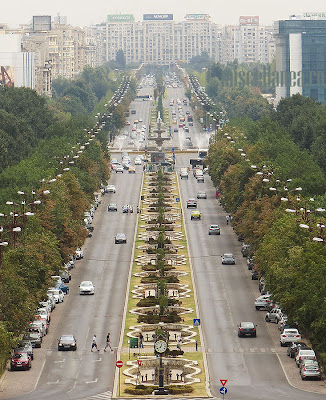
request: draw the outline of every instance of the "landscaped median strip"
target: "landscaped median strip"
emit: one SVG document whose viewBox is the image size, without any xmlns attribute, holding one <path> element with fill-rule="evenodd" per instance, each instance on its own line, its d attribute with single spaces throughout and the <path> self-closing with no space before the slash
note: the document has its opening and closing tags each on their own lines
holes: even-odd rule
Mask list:
<svg viewBox="0 0 326 400">
<path fill-rule="evenodd" d="M 162 358 L 164 370 L 164 386 L 170 388 L 170 393 L 206 397 L 207 393 L 205 389 L 205 369 L 200 337 L 198 327 L 193 327 L 193 322 L 197 315 L 187 245 L 180 206 L 176 201 L 179 196 L 178 184 L 175 172 L 163 173 L 160 169 L 158 172 L 146 173 L 143 181 L 142 196 L 134 252 L 134 261 L 130 281 L 129 294 L 122 345 L 117 357 L 125 363 L 121 369 L 120 395 L 123 397 L 150 394 L 154 387 L 158 386 L 159 357 L 154 353 L 154 341 L 160 337 L 167 341 L 168 347 Z"/>
</svg>

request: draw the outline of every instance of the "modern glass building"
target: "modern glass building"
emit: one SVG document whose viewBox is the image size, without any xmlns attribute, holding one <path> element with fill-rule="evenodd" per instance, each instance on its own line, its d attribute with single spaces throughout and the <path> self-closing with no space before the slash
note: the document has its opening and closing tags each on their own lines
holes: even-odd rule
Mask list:
<svg viewBox="0 0 326 400">
<path fill-rule="evenodd" d="M 278 21 L 276 27 L 276 89 L 276 100 L 279 101 L 282 97 L 286 98 L 296 93 L 309 97 L 322 103 L 326 104 L 326 14 L 323 19 L 293 19 Z"/>
</svg>

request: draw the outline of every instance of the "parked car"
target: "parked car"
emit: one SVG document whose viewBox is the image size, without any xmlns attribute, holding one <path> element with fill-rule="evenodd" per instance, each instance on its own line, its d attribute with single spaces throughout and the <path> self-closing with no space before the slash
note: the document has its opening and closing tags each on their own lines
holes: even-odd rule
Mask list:
<svg viewBox="0 0 326 400">
<path fill-rule="evenodd" d="M 238 336 L 240 337 L 249 336 L 256 337 L 256 325 L 252 322 L 241 322 L 238 326 Z"/>
<path fill-rule="evenodd" d="M 71 279 L 71 274 L 68 269 L 63 269 L 60 274 L 60 276 L 62 280 L 63 283 L 69 283 Z"/>
<path fill-rule="evenodd" d="M 243 243 L 242 245 L 241 252 L 243 256 L 244 257 L 248 257 L 250 248 L 250 245 L 248 244 Z"/>
<path fill-rule="evenodd" d="M 27 341 L 31 342 L 33 348 L 39 348 L 41 347 L 42 339 L 38 333 L 30 332 L 28 332 L 24 334 L 22 338 L 23 341 Z"/>
<path fill-rule="evenodd" d="M 205 191 L 198 191 L 197 194 L 197 199 L 207 199 L 207 195 Z"/>
<path fill-rule="evenodd" d="M 271 301 L 271 294 L 264 294 L 266 295 L 262 295 L 255 299 L 255 306 L 256 310 L 267 309 Z"/>
<path fill-rule="evenodd" d="M 128 205 L 124 205 L 122 208 L 122 212 L 125 213 L 133 213 L 133 208 L 132 206 L 127 204 Z"/>
<path fill-rule="evenodd" d="M 189 199 L 187 202 L 187 208 L 197 208 L 197 201 L 194 199 Z"/>
<path fill-rule="evenodd" d="M 289 329 L 284 329 L 283 333 L 281 333 L 280 338 L 280 345 L 283 346 L 291 344 L 293 342 L 300 342 L 301 340 L 301 335 L 297 329 L 291 328 L 287 328 Z"/>
<path fill-rule="evenodd" d="M 93 281 L 82 281 L 79 287 L 79 291 L 80 295 L 87 294 L 93 295 L 95 292 L 95 288 L 92 282 Z"/>
<path fill-rule="evenodd" d="M 25 352 L 15 352 L 12 356 L 10 362 L 10 366 L 12 371 L 19 369 L 28 370 L 31 368 L 31 359 L 29 355 Z"/>
<path fill-rule="evenodd" d="M 295 358 L 297 354 L 300 349 L 310 349 L 310 348 L 306 343 L 302 342 L 292 342 L 290 346 L 288 346 L 287 351 L 287 355 L 291 358 Z"/>
<path fill-rule="evenodd" d="M 257 270 L 255 269 L 253 269 L 251 273 L 251 279 L 254 280 L 258 280 L 259 278 L 259 274 Z"/>
<path fill-rule="evenodd" d="M 247 260 L 247 266 L 248 270 L 252 270 L 254 268 L 255 264 L 254 257 L 248 257 Z"/>
<path fill-rule="evenodd" d="M 223 253 L 222 260 L 222 264 L 230 265 L 234 265 L 235 263 L 235 259 L 233 254 L 231 253 L 225 253 L 224 255 Z"/>
<path fill-rule="evenodd" d="M 127 238 L 125 234 L 123 233 L 118 233 L 117 235 L 116 233 L 115 240 L 115 244 L 123 243 L 127 243 Z"/>
<path fill-rule="evenodd" d="M 106 188 L 106 193 L 116 193 L 116 189 L 115 185 L 108 185 Z"/>
<path fill-rule="evenodd" d="M 30 340 L 26 340 L 20 339 L 18 343 L 18 347 L 14 350 L 17 351 L 23 350 L 22 351 L 27 353 L 31 358 L 32 361 L 34 358 L 33 352 L 33 348 L 32 344 Z"/>
<path fill-rule="evenodd" d="M 308 378 L 314 379 L 321 380 L 321 372 L 320 367 L 317 361 L 315 360 L 306 360 L 301 363 L 300 373 L 302 381 Z"/>
<path fill-rule="evenodd" d="M 265 321 L 268 322 L 273 322 L 278 324 L 281 319 L 283 315 L 282 310 L 278 308 L 275 309 L 275 308 L 270 311 L 266 313 L 265 317 Z"/>
<path fill-rule="evenodd" d="M 118 211 L 118 207 L 116 203 L 109 203 L 108 207 L 108 211 Z"/>
<path fill-rule="evenodd" d="M 63 302 L 64 300 L 64 292 L 63 294 L 62 290 L 55 288 L 49 288 L 48 292 L 46 293 L 53 295 L 54 298 L 56 303 Z"/>
<path fill-rule="evenodd" d="M 219 225 L 215 224 L 216 225 L 210 225 L 208 232 L 209 235 L 220 235 L 220 229 Z"/>
<path fill-rule="evenodd" d="M 64 294 L 68 294 L 69 292 L 69 286 L 63 283 L 59 284 L 56 285 L 56 289 L 57 289 L 61 290 Z"/>
<path fill-rule="evenodd" d="M 73 336 L 75 335 L 62 335 L 58 341 L 58 351 L 69 350 L 77 351 L 77 342 L 75 337 Z"/>
<path fill-rule="evenodd" d="M 198 211 L 192 211 L 191 214 L 191 220 L 196 219 L 200 220 L 201 218 L 201 213 Z"/>
<path fill-rule="evenodd" d="M 295 358 L 296 364 L 299 368 L 301 363 L 304 360 L 316 360 L 316 355 L 313 349 L 304 349 L 300 348 Z"/>
<path fill-rule="evenodd" d="M 81 249 L 80 247 L 76 249 L 75 254 L 75 259 L 78 260 L 83 258 L 84 257 L 82 247 Z"/>
</svg>

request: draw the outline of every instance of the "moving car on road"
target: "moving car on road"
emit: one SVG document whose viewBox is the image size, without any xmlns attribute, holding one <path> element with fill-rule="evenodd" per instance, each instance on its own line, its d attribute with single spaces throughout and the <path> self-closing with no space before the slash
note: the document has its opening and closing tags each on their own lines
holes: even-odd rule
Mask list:
<svg viewBox="0 0 326 400">
<path fill-rule="evenodd" d="M 189 199 L 187 202 L 187 208 L 197 208 L 197 201 L 194 199 Z"/>
<path fill-rule="evenodd" d="M 230 265 L 234 265 L 235 263 L 235 259 L 233 254 L 231 253 L 225 253 L 224 255 L 223 253 L 222 260 L 222 264 Z"/>
<path fill-rule="evenodd" d="M 118 207 L 116 203 L 109 203 L 108 207 L 108 211 L 118 211 Z"/>
<path fill-rule="evenodd" d="M 73 336 L 75 335 L 62 335 L 58 341 L 58 351 L 69 350 L 71 350 L 76 351 L 77 347 L 77 342 L 75 337 Z"/>
<path fill-rule="evenodd" d="M 198 191 L 197 194 L 197 199 L 207 199 L 207 195 L 205 191 Z"/>
<path fill-rule="evenodd" d="M 133 208 L 132 206 L 127 204 L 128 205 L 124 205 L 122 208 L 122 212 L 125 213 L 133 213 Z"/>
<path fill-rule="evenodd" d="M 127 238 L 125 234 L 123 233 L 118 233 L 117 235 L 116 233 L 115 240 L 115 244 L 123 243 L 127 243 Z"/>
<path fill-rule="evenodd" d="M 82 281 L 79 287 L 79 291 L 80 295 L 86 294 L 93 295 L 95 292 L 95 288 L 92 282 L 93 281 Z"/>
<path fill-rule="evenodd" d="M 217 224 L 214 225 L 210 225 L 208 232 L 209 235 L 220 235 L 220 229 L 219 225 L 215 225 Z"/>
<path fill-rule="evenodd" d="M 198 211 L 192 211 L 191 214 L 191 220 L 196 219 L 200 220 L 201 218 L 201 213 Z"/>
<path fill-rule="evenodd" d="M 115 185 L 108 185 L 106 188 L 106 193 L 116 193 L 116 189 Z"/>
<path fill-rule="evenodd" d="M 241 322 L 238 326 L 238 336 L 240 337 L 249 336 L 256 337 L 256 325 L 252 322 Z"/>
</svg>

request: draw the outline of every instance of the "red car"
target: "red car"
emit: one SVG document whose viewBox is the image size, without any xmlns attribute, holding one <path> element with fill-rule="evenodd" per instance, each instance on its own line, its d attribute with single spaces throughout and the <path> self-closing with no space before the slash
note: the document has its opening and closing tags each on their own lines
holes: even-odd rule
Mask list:
<svg viewBox="0 0 326 400">
<path fill-rule="evenodd" d="M 12 357 L 10 362 L 11 368 L 12 371 L 18 369 L 29 370 L 31 367 L 31 358 L 27 353 L 23 352 L 15 352 Z"/>
</svg>

